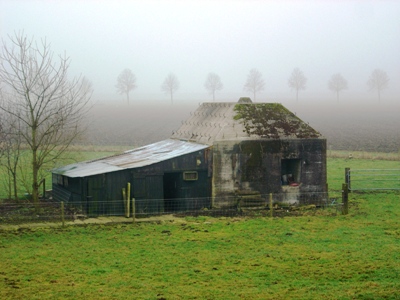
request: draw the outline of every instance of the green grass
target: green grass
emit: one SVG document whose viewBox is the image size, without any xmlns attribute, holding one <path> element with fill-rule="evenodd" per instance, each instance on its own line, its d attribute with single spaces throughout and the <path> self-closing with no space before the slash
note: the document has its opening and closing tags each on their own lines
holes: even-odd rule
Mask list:
<svg viewBox="0 0 400 300">
<path fill-rule="evenodd" d="M 375 194 L 352 196 L 351 215 L 343 216 L 334 214 L 281 218 L 189 218 L 185 220 L 161 224 L 94 226 L 19 232 L 3 234 L 0 239 L 1 256 L 0 265 L 0 299 L 202 299 L 397 299 L 400 295 L 400 263 L 399 196 L 392 193 L 387 193 L 379 199 Z"/>
<path fill-rule="evenodd" d="M 151 224 L 68 227 L 64 229 L 41 229 L 0 233 L 0 299 L 400 299 L 400 194 L 395 192 L 372 193 L 350 194 L 350 215 L 343 216 L 332 209 L 305 212 L 303 216 L 279 218 L 229 218 L 193 217 L 160 224 Z M 336 158 L 328 160 L 328 177 L 330 189 L 339 190 L 344 178 L 344 168 L 393 168 L 397 161 L 347 160 Z"/>
<path fill-rule="evenodd" d="M 354 159 L 332 158 L 328 158 L 327 162 L 328 178 L 328 185 L 330 190 L 337 191 L 342 189 L 342 185 L 345 181 L 345 168 L 356 169 L 400 169 L 400 160 L 395 161 L 391 160 L 362 159 Z"/>
</svg>

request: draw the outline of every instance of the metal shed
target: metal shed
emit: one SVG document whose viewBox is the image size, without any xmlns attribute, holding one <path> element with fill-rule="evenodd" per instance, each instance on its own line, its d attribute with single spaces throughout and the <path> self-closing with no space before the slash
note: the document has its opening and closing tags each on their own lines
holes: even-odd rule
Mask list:
<svg viewBox="0 0 400 300">
<path fill-rule="evenodd" d="M 197 209 L 210 206 L 209 198 L 211 194 L 211 176 L 209 168 L 210 154 L 209 146 L 196 143 L 171 139 L 167 139 L 156 143 L 125 152 L 120 154 L 95 160 L 73 164 L 53 170 L 53 197 L 57 200 L 82 206 L 82 209 L 90 215 L 122 215 L 124 211 L 124 205 L 122 195 L 122 190 L 128 182 L 132 185 L 130 197 L 138 200 L 136 210 L 145 213 L 159 213 L 169 211 L 176 211 L 190 209 Z M 196 198 L 200 201 L 183 202 L 184 198 Z M 190 204 L 197 207 L 186 207 Z"/>
</svg>

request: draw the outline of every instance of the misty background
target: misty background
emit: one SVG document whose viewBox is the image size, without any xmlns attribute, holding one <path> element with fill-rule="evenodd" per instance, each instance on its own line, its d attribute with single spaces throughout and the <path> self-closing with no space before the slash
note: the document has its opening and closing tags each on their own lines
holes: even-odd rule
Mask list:
<svg viewBox="0 0 400 300">
<path fill-rule="evenodd" d="M 373 151 L 400 151 L 400 145 L 400 98 L 400 1 L 159 1 L 70 1 L 0 0 L 0 33 L 3 43 L 9 43 L 8 36 L 22 31 L 28 36 L 36 39 L 47 38 L 55 55 L 66 53 L 71 59 L 70 76 L 83 75 L 92 82 L 94 91 L 92 98 L 94 106 L 88 120 L 90 127 L 88 134 L 88 143 L 118 144 L 137 146 L 167 138 L 201 102 L 212 101 L 212 97 L 203 86 L 208 74 L 214 72 L 219 75 L 224 88 L 216 93 L 216 101 L 236 101 L 243 96 L 253 97 L 251 93 L 243 89 L 249 71 L 255 67 L 263 74 L 265 89 L 257 94 L 257 102 L 280 102 L 326 136 L 331 148 Z M 136 76 L 137 88 L 130 92 L 130 106 L 126 102 L 126 96 L 118 94 L 115 87 L 119 74 L 128 67 Z M 390 80 L 379 101 L 376 91 L 368 91 L 367 80 L 375 68 L 384 69 Z M 307 78 L 306 89 L 299 92 L 299 98 L 296 102 L 296 92 L 290 89 L 287 82 L 294 68 L 299 68 Z M 170 106 L 170 97 L 162 92 L 161 86 L 168 73 L 174 73 L 181 85 L 174 95 L 174 107 Z M 341 91 L 339 101 L 328 87 L 328 80 L 338 72 L 348 81 L 348 89 Z"/>
</svg>

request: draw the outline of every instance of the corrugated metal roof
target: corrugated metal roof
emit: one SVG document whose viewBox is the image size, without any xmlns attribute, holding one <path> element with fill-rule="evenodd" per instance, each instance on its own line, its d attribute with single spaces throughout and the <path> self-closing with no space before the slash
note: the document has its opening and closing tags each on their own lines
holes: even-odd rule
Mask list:
<svg viewBox="0 0 400 300">
<path fill-rule="evenodd" d="M 127 169 L 137 168 L 157 163 L 163 161 L 186 154 L 202 150 L 210 147 L 207 145 L 173 139 L 168 139 L 159 142 L 131 150 L 126 151 L 120 154 L 90 161 L 71 164 L 51 171 L 54 173 L 64 175 L 70 177 L 83 177 L 122 170 Z"/>
</svg>

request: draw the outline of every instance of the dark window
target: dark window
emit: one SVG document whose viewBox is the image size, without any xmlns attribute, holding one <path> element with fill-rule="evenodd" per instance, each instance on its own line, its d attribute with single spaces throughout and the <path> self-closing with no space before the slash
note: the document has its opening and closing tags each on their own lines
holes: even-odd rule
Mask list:
<svg viewBox="0 0 400 300">
<path fill-rule="evenodd" d="M 299 159 L 282 159 L 281 162 L 281 179 L 282 185 L 287 185 L 301 182 L 300 173 L 301 175 L 301 160 Z"/>
<path fill-rule="evenodd" d="M 195 171 L 187 171 L 189 172 L 184 172 L 183 175 L 183 179 L 186 181 L 193 181 L 198 180 L 198 173 Z"/>
</svg>

